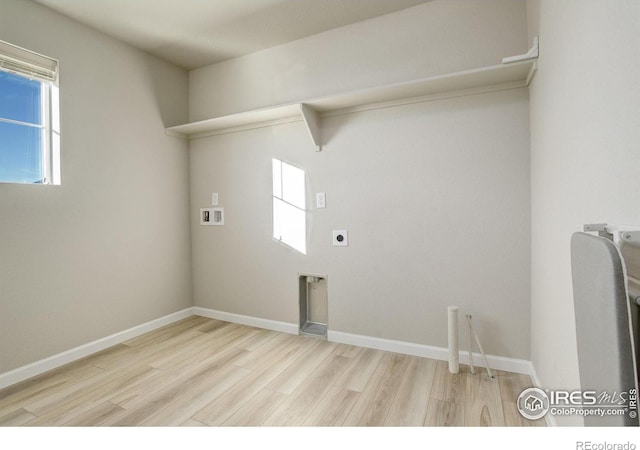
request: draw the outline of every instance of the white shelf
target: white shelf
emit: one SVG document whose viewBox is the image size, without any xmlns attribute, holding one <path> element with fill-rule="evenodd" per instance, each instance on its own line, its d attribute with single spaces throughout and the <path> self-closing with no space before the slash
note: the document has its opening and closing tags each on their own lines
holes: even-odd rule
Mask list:
<svg viewBox="0 0 640 450">
<path fill-rule="evenodd" d="M 432 99 L 447 96 L 466 95 L 503 89 L 527 86 L 536 67 L 535 59 L 507 64 L 503 64 L 437 76 L 315 99 L 306 100 L 302 102 L 271 107 L 223 116 L 167 128 L 168 134 L 192 139 L 202 137 L 289 122 L 305 120 L 314 144 L 320 148 L 324 143 L 321 138 L 321 125 L 320 120 L 322 116 L 392 105 Z"/>
</svg>

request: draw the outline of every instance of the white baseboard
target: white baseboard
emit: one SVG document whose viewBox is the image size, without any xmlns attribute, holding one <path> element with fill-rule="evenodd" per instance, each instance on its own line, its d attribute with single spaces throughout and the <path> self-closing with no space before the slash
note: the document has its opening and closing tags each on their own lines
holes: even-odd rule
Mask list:
<svg viewBox="0 0 640 450">
<path fill-rule="evenodd" d="M 332 342 L 349 344 L 364 347 L 441 360 L 448 360 L 448 349 L 403 341 L 399 341 L 328 330 L 327 339 Z M 200 307 L 193 307 L 194 314 L 229 322 L 293 334 L 298 334 L 299 328 L 297 324 L 270 320 Z M 522 360 L 491 355 L 487 355 L 490 367 L 494 369 L 530 375 L 531 371 L 531 361 Z M 479 353 L 473 353 L 474 363 L 477 367 L 485 367 L 483 358 Z M 465 364 L 469 363 L 468 353 L 460 352 L 460 363 Z"/>
<path fill-rule="evenodd" d="M 18 368 L 0 375 L 0 389 L 64 365 L 174 322 L 195 315 L 211 318 L 244 325 L 298 335 L 299 329 L 297 324 L 266 319 L 221 311 L 200 307 L 190 307 L 86 344 Z M 448 360 L 448 349 L 403 341 L 392 340 L 329 330 L 327 338 L 332 342 L 341 343 L 439 360 Z M 535 385 L 541 385 L 531 361 L 488 355 L 487 356 L 490 367 L 494 369 L 530 375 Z M 484 361 L 480 354 L 473 353 L 474 364 L 478 367 L 484 367 Z M 459 359 L 461 364 L 468 364 L 469 360 L 467 352 L 461 352 Z"/>
<path fill-rule="evenodd" d="M 403 341 L 399 341 L 328 330 L 327 339 L 332 342 L 341 343 L 411 355 L 441 360 L 448 360 L 448 349 Z M 199 307 L 193 307 L 194 314 L 224 321 L 293 334 L 298 334 L 299 328 L 297 324 L 271 320 Z M 530 361 L 487 355 L 490 368 L 529 375 L 531 371 L 531 365 Z M 474 363 L 477 367 L 485 367 L 483 358 L 477 353 L 473 353 Z M 460 363 L 469 364 L 468 352 L 460 352 Z"/>
<path fill-rule="evenodd" d="M 535 387 L 545 390 L 538 375 L 533 362 L 530 362 L 530 375 Z M 544 416 L 547 427 L 557 427 L 558 425 L 554 415 L 548 413 Z"/>
<path fill-rule="evenodd" d="M 530 375 L 534 386 L 542 389 L 543 387 L 536 370 L 532 362 L 530 362 Z"/>
<path fill-rule="evenodd" d="M 1 374 L 0 375 L 0 389 L 22 381 L 105 349 L 161 327 L 193 315 L 193 308 L 190 307 L 114 334 L 77 347 Z"/>
<path fill-rule="evenodd" d="M 440 360 L 448 361 L 448 348 L 431 346 L 403 341 L 392 340 L 328 330 L 328 340 L 333 342 L 342 343 L 398 353 Z M 530 375 L 532 366 L 530 361 L 518 359 L 497 356 L 487 355 L 487 358 L 490 368 L 500 370 L 523 374 Z M 485 367 L 484 358 L 478 353 L 473 353 L 473 362 L 476 367 Z M 463 364 L 469 364 L 468 352 L 460 352 L 459 361 Z"/>
<path fill-rule="evenodd" d="M 200 307 L 193 307 L 193 314 L 201 316 L 229 322 L 260 328 L 292 334 L 298 334 L 299 328 L 297 324 L 272 320 L 232 313 Z"/>
</svg>

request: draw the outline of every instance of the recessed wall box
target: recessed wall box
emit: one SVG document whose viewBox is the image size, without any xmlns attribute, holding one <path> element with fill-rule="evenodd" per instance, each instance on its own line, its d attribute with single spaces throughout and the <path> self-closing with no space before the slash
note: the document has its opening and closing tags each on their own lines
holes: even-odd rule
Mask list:
<svg viewBox="0 0 640 450">
<path fill-rule="evenodd" d="M 320 337 L 326 339 L 327 333 L 328 312 L 327 291 L 327 282 L 326 275 L 309 274 L 299 273 L 299 307 L 300 319 L 299 334 Z"/>
</svg>

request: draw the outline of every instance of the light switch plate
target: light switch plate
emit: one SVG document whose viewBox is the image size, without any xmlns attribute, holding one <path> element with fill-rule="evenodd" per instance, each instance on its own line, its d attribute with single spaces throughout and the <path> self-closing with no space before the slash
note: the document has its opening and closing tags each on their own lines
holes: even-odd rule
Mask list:
<svg viewBox="0 0 640 450">
<path fill-rule="evenodd" d="M 219 202 L 219 197 L 218 193 L 212 193 L 212 206 L 218 206 Z"/>
<path fill-rule="evenodd" d="M 333 236 L 333 246 L 337 246 L 344 247 L 348 246 L 348 234 L 347 230 L 333 230 L 332 234 Z"/>
</svg>

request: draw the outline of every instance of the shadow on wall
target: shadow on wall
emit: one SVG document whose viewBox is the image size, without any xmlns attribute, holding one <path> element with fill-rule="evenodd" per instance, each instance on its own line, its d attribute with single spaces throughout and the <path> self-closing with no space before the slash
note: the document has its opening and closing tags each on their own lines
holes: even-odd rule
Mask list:
<svg viewBox="0 0 640 450">
<path fill-rule="evenodd" d="M 156 103 L 160 119 L 165 127 L 184 124 L 188 121 L 188 75 L 186 70 L 163 61 L 151 55 L 145 55 L 144 61 L 148 72 L 148 83 L 146 83 L 152 90 L 154 99 Z"/>
</svg>

